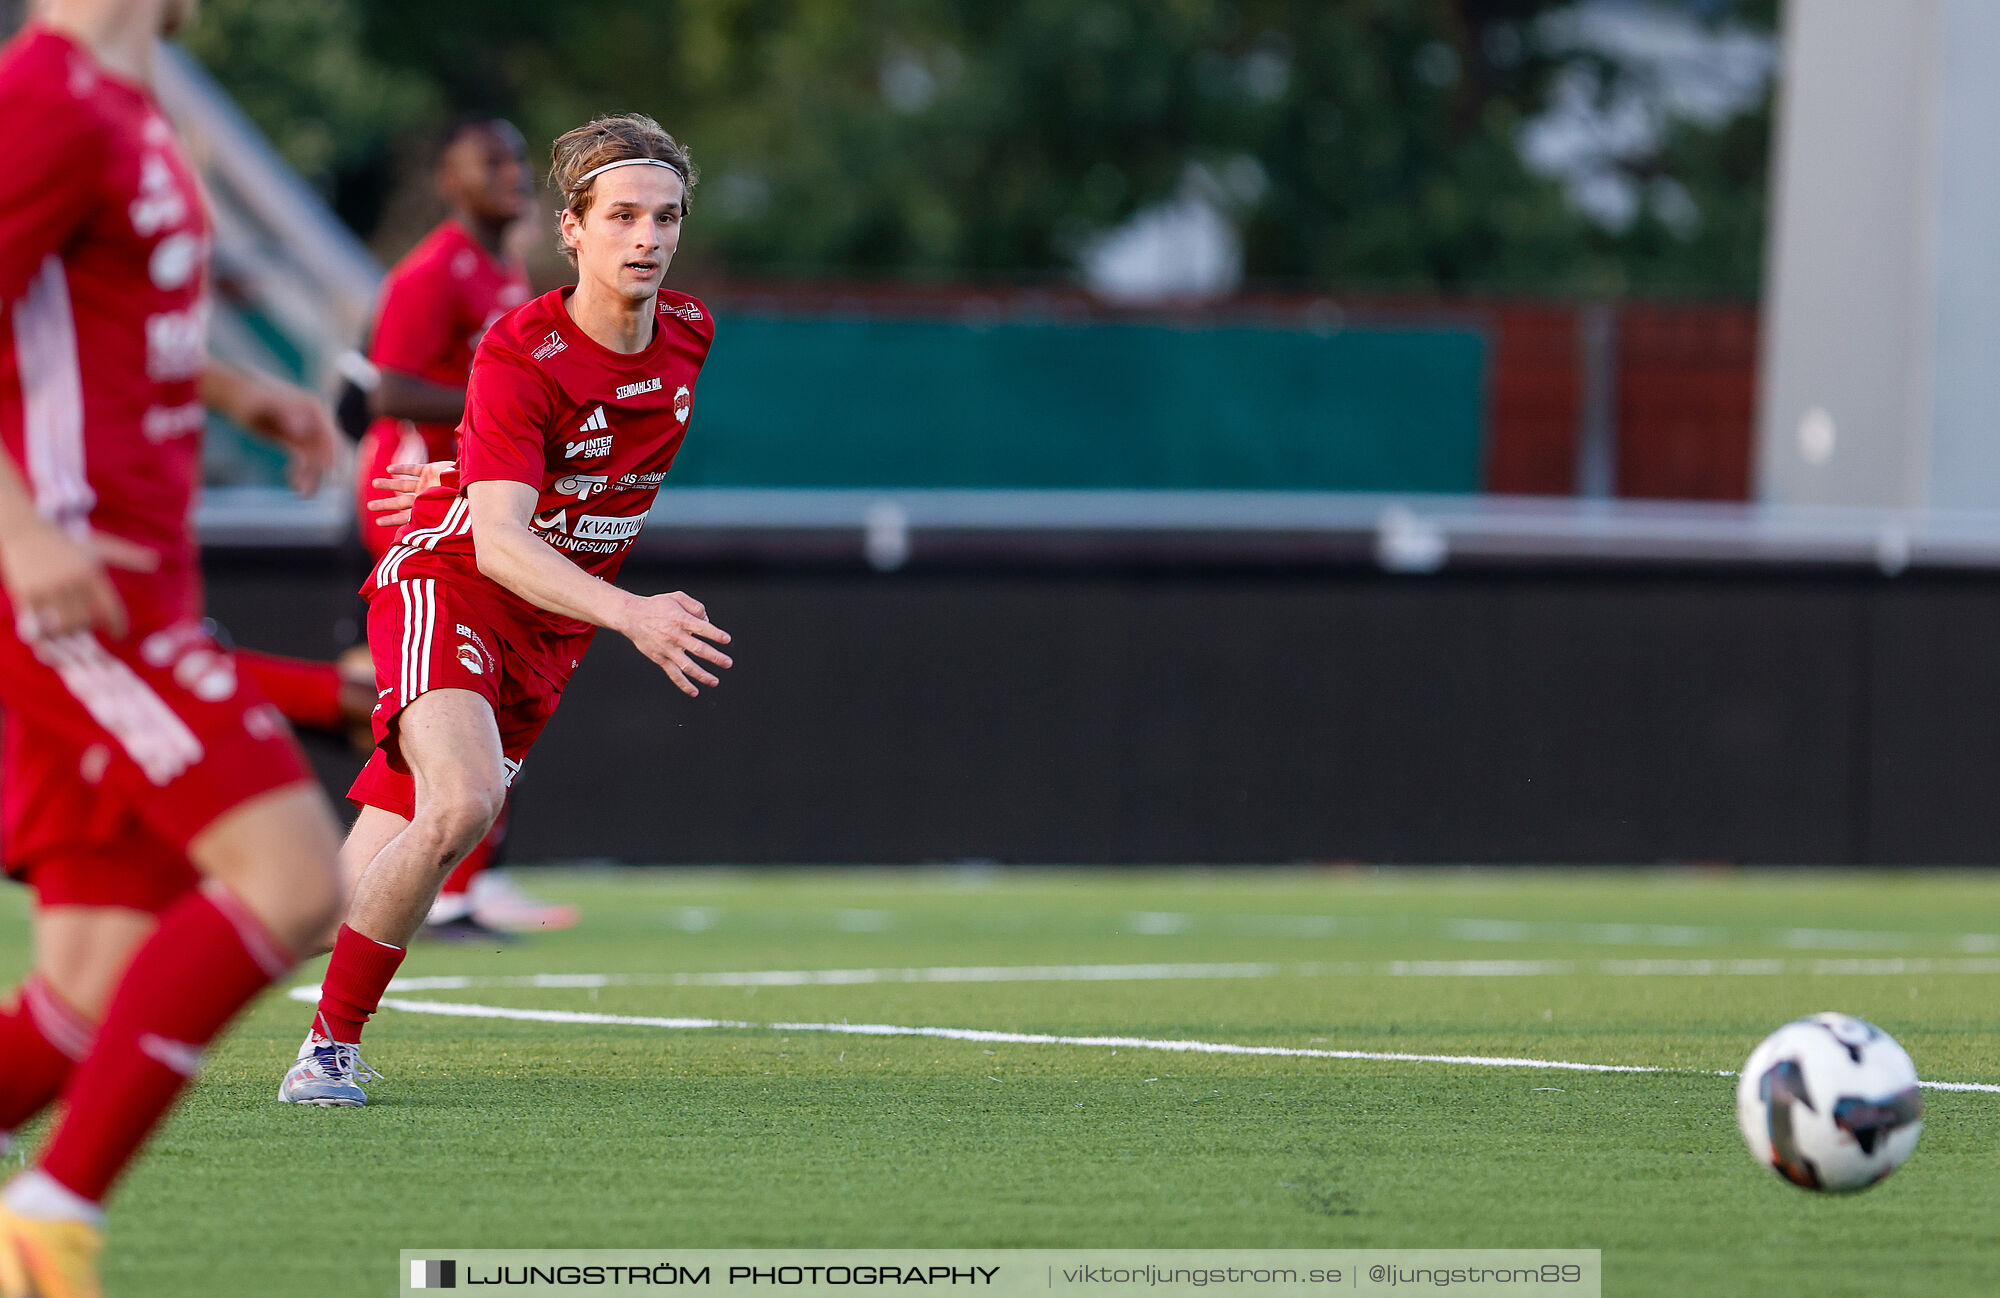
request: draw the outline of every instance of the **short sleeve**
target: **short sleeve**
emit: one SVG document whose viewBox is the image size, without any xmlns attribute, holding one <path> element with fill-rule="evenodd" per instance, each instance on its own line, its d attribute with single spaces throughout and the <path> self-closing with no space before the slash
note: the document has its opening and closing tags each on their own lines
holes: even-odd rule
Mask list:
<svg viewBox="0 0 2000 1298">
<path fill-rule="evenodd" d="M 476 353 L 469 382 L 466 413 L 458 431 L 460 480 L 464 483 L 486 480 L 522 481 L 540 491 L 546 483 L 547 430 L 554 421 L 554 398 L 551 382 L 541 370 L 511 348 L 487 340 Z"/>
<path fill-rule="evenodd" d="M 458 324 L 455 297 L 445 279 L 441 264 L 433 259 L 417 264 L 404 273 L 394 275 L 386 282 L 370 347 L 370 359 L 376 366 L 423 379 L 452 348 Z"/>
<path fill-rule="evenodd" d="M 98 119 L 77 101 L 64 76 L 54 75 L 44 50 L 16 48 L 0 70 L 0 122 L 5 122 L 9 145 L 7 163 L 0 167 L 0 304 L 21 299 L 46 257 L 62 249 L 91 216 L 100 196 L 100 171 L 110 153 Z"/>
</svg>

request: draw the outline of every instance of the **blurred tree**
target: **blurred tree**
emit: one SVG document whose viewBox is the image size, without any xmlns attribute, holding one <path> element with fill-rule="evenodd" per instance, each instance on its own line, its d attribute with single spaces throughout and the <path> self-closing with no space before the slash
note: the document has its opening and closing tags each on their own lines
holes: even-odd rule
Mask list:
<svg viewBox="0 0 2000 1298">
<path fill-rule="evenodd" d="M 368 188 L 395 167 L 405 188 L 417 182 L 411 157 L 389 149 L 393 131 L 425 139 L 449 106 L 505 112 L 538 142 L 600 111 L 647 110 L 691 143 L 705 170 L 689 257 L 701 269 L 767 275 L 1044 276 L 1069 273 L 1094 239 L 1151 206 L 1196 192 L 1235 222 L 1251 278 L 1327 287 L 1468 290 L 1755 292 L 1761 252 L 1769 93 L 1718 121 L 1655 113 L 1653 136 L 1580 178 L 1525 161 L 1522 142 L 1566 90 L 1621 112 L 1655 73 L 1579 28 L 1575 15 L 1604 8 L 1600 0 L 654 0 L 571 0 L 560 7 L 523 0 L 330 0 L 313 4 L 210 0 L 194 46 L 296 162 L 334 184 L 343 211 L 367 227 Z M 1771 32 L 1776 0 L 1658 0 L 1647 13 L 1713 31 Z M 1629 196 L 1630 219 L 1607 221 L 1578 198 L 1593 184 Z"/>
<path fill-rule="evenodd" d="M 198 22 L 187 32 L 187 47 L 209 67 L 292 165 L 333 199 L 342 217 L 360 228 L 373 221 L 381 200 L 391 146 L 398 136 L 439 118 L 441 98 L 430 76 L 373 57 L 362 47 L 360 5 L 354 0 L 287 0 L 204 0 Z"/>
</svg>

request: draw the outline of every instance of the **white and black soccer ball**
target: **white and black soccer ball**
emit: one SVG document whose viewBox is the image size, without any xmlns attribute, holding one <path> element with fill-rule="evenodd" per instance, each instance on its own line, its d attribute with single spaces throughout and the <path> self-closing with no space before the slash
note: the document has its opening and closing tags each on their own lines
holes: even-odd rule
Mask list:
<svg viewBox="0 0 2000 1298">
<path fill-rule="evenodd" d="M 1919 1140 L 1923 1108 L 1917 1072 L 1908 1054 L 1887 1034 L 1868 1022 L 1830 1011 L 1788 1023 L 1770 1035 L 1753 1050 L 1738 1082 L 1737 1107 L 1741 1131 L 1754 1156 L 1791 1183 L 1812 1190 L 1838 1192 L 1861 1190 L 1882 1180 L 1907 1160 Z"/>
</svg>

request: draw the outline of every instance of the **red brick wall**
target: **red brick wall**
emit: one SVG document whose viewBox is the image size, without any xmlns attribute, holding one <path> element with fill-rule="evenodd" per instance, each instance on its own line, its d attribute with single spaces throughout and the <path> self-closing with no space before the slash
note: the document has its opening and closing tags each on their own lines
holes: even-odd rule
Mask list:
<svg viewBox="0 0 2000 1298">
<path fill-rule="evenodd" d="M 1618 496 L 1635 498 L 1741 501 L 1749 497 L 1756 386 L 1758 315 L 1753 304 L 1629 304 L 1618 309 L 1616 413 Z M 1574 465 L 1584 379 L 1576 307 L 1493 303 L 1483 310 L 1492 341 L 1484 489 L 1499 493 L 1564 495 L 1575 491 Z"/>
<path fill-rule="evenodd" d="M 1488 329 L 1492 347 L 1489 365 L 1484 485 L 1487 491 L 1517 494 L 1564 495 L 1573 492 L 1577 433 L 1583 391 L 1577 311 L 1568 306 L 1500 305 L 1490 308 Z"/>
<path fill-rule="evenodd" d="M 1749 498 L 1756 385 L 1758 318 L 1754 306 L 1674 306 L 1641 304 L 1624 307 L 1620 314 L 1617 491 L 1621 497 L 1737 501 Z"/>
</svg>

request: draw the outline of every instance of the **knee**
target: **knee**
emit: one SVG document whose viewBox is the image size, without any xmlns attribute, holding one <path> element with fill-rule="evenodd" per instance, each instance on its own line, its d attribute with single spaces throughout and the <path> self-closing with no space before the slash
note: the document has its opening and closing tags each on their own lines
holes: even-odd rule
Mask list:
<svg viewBox="0 0 2000 1298">
<path fill-rule="evenodd" d="M 440 868 L 449 868 L 479 843 L 491 827 L 504 802 L 505 790 L 500 785 L 471 784 L 435 792 L 418 807 L 413 827 L 418 827 L 430 844 Z"/>
<path fill-rule="evenodd" d="M 319 789 L 301 786 L 256 799 L 230 812 L 190 844 L 189 853 L 203 874 L 223 886 L 280 940 L 296 952 L 308 951 L 318 930 L 336 921 L 344 899 L 336 862 L 339 829 Z"/>
</svg>

